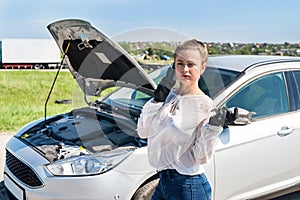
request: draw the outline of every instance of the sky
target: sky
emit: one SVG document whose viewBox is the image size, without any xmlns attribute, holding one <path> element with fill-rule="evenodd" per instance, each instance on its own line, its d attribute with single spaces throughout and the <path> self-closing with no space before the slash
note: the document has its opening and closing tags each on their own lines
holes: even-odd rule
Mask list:
<svg viewBox="0 0 300 200">
<path fill-rule="evenodd" d="M 0 0 L 0 40 L 7 38 L 52 38 L 47 29 L 47 25 L 58 20 L 69 19 L 82 19 L 88 21 L 99 30 L 111 38 L 119 38 L 119 40 L 134 40 L 138 41 L 155 40 L 177 40 L 173 38 L 183 36 L 189 38 L 195 38 L 204 42 L 276 43 L 300 43 L 300 0 L 294 0 L 194 0 L 77 0 Z"/>
</svg>

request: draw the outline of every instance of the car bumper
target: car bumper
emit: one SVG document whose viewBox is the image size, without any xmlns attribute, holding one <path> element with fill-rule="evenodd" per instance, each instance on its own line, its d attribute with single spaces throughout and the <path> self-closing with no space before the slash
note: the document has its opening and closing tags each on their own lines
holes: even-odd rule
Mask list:
<svg viewBox="0 0 300 200">
<path fill-rule="evenodd" d="M 90 179 L 84 179 L 82 178 L 77 180 L 71 179 L 57 179 L 47 180 L 44 187 L 38 188 L 30 188 L 25 186 L 14 178 L 11 178 L 9 174 L 5 172 L 4 178 L 4 182 L 5 186 L 17 199 L 22 200 L 64 200 L 68 199 L 77 200 L 84 200 L 107 199 L 127 199 L 126 192 L 122 192 L 122 187 L 124 191 L 130 191 L 123 186 L 129 186 L 128 180 L 124 182 L 119 178 L 118 183 L 107 183 L 103 184 L 104 179 L 101 175 L 101 181 L 98 181 L 94 178 Z"/>
<path fill-rule="evenodd" d="M 91 176 L 66 177 L 62 176 L 54 176 L 48 172 L 44 166 L 50 162 L 47 160 L 38 153 L 15 137 L 14 137 L 6 144 L 6 150 L 31 168 L 41 181 L 41 185 L 33 187 L 28 185 L 21 181 L 12 173 L 6 165 L 4 171 L 5 175 L 4 183 L 6 187 L 12 194 L 20 199 L 33 200 L 64 200 L 69 199 L 76 200 L 111 199 L 129 199 L 142 181 L 145 174 L 135 174 L 133 177 L 129 171 L 121 170 L 115 168 L 105 173 Z"/>
</svg>

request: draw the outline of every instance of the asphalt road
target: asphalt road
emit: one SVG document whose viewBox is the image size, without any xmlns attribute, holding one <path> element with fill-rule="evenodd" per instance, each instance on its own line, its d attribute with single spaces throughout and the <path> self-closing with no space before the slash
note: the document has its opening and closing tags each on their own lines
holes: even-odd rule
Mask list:
<svg viewBox="0 0 300 200">
<path fill-rule="evenodd" d="M 13 135 L 13 133 L 0 133 L 0 200 L 8 200 L 8 198 L 6 192 L 4 188 L 3 177 L 3 172 L 5 160 L 5 146 L 8 141 Z M 283 193 L 277 193 L 272 196 L 264 198 L 262 199 L 272 199 L 273 197 L 273 200 L 299 200 L 300 198 L 300 186 L 296 188 L 291 188 L 291 189 L 286 191 Z M 274 197 L 274 196 L 278 196 L 278 194 L 283 195 L 283 196 L 275 198 Z"/>
</svg>

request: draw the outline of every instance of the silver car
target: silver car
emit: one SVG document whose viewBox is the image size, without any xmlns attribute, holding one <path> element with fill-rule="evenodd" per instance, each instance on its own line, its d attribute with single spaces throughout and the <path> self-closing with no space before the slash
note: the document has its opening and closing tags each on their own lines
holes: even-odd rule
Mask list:
<svg viewBox="0 0 300 200">
<path fill-rule="evenodd" d="M 167 66 L 148 74 L 120 47 L 86 21 L 80 20 L 63 20 L 49 24 L 48 28 L 61 50 L 66 55 L 65 62 L 85 95 L 86 107 L 75 109 L 70 112 L 41 119 L 28 124 L 19 130 L 6 146 L 6 161 L 4 175 L 4 183 L 11 197 L 23 200 L 55 200 L 78 199 L 82 200 L 109 199 L 150 199 L 158 180 L 157 171 L 149 165 L 147 155 L 147 140 L 140 139 L 136 132 L 136 124 L 142 107 L 153 95 L 153 90 L 166 72 Z M 206 94 L 213 98 L 216 106 L 224 106 L 233 110 L 238 110 L 238 115 L 248 116 L 236 120 L 235 124 L 225 127 L 219 138 L 215 153 L 209 164 L 205 165 L 207 175 L 213 189 L 213 199 L 248 199 L 264 197 L 300 184 L 300 59 L 295 57 L 255 56 L 233 55 L 235 56 L 213 56 L 209 58 L 207 69 L 199 81 L 199 85 Z M 92 101 L 90 97 L 100 95 L 102 91 L 111 87 L 118 88 L 113 92 Z"/>
</svg>

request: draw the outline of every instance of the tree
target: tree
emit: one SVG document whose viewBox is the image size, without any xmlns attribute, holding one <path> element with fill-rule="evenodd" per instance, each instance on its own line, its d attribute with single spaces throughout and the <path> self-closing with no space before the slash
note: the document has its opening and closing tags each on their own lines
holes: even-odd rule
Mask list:
<svg viewBox="0 0 300 200">
<path fill-rule="evenodd" d="M 208 53 L 212 55 L 214 54 L 218 54 L 218 51 L 213 47 L 209 47 L 208 49 Z"/>
<path fill-rule="evenodd" d="M 241 52 L 242 55 L 251 55 L 251 52 L 247 49 L 242 49 Z"/>
<path fill-rule="evenodd" d="M 148 53 L 149 56 L 153 56 L 154 54 L 154 52 L 152 48 L 150 47 L 147 49 Z"/>
</svg>

